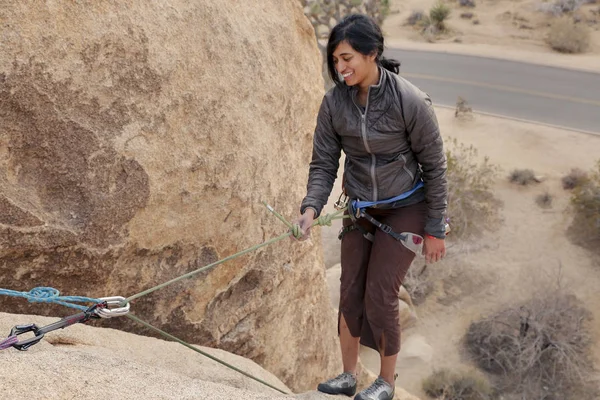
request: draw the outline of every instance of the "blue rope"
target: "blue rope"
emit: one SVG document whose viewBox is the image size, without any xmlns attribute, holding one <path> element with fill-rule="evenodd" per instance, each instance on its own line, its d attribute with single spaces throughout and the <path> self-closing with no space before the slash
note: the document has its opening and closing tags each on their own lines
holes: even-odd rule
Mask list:
<svg viewBox="0 0 600 400">
<path fill-rule="evenodd" d="M 85 311 L 90 307 L 68 303 L 71 302 L 82 302 L 101 303 L 99 299 L 77 296 L 59 296 L 59 290 L 49 287 L 37 287 L 27 292 L 22 292 L 6 289 L 0 289 L 0 295 L 5 295 L 9 296 L 26 298 L 30 302 L 53 303 L 62 305 L 73 308 L 79 309 Z"/>
</svg>

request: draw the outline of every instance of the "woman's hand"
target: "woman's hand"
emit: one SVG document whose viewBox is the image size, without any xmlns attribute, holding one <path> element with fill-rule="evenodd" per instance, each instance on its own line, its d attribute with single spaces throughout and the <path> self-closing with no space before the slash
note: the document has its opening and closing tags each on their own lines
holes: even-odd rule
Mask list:
<svg viewBox="0 0 600 400">
<path fill-rule="evenodd" d="M 306 208 L 304 212 L 294 223 L 294 225 L 299 225 L 303 237 L 298 238 L 297 240 L 303 241 L 307 239 L 310 235 L 310 229 L 315 217 L 315 213 L 314 209 L 310 208 Z M 297 239 L 293 236 L 292 234 L 292 238 Z"/>
<path fill-rule="evenodd" d="M 445 244 L 445 240 L 436 238 L 429 235 L 425 235 L 423 250 L 423 254 L 425 257 L 427 263 L 433 263 L 439 261 L 444 258 L 446 253 Z"/>
</svg>

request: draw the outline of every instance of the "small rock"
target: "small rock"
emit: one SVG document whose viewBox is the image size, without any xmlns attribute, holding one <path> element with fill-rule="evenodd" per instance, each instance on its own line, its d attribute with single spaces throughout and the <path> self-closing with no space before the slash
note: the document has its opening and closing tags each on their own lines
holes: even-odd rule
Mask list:
<svg viewBox="0 0 600 400">
<path fill-rule="evenodd" d="M 459 5 L 463 7 L 475 7 L 475 4 L 474 0 L 459 0 Z"/>
<path fill-rule="evenodd" d="M 475 20 L 473 20 L 473 24 L 475 25 L 479 25 L 480 23 L 481 22 L 477 19 Z"/>
<path fill-rule="evenodd" d="M 465 12 L 460 14 L 460 18 L 465 19 L 472 19 L 474 15 L 472 12 Z"/>
</svg>

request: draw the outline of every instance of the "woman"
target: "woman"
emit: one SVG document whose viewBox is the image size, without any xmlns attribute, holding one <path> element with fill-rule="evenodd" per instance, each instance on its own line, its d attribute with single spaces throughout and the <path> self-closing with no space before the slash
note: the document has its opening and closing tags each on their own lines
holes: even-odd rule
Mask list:
<svg viewBox="0 0 600 400">
<path fill-rule="evenodd" d="M 357 387 L 356 374 L 360 343 L 381 353 L 380 376 L 368 388 L 356 395 L 355 399 L 392 399 L 394 395 L 396 358 L 400 348 L 398 292 L 415 254 L 401 243 L 402 233 L 408 232 L 424 237 L 423 252 L 428 262 L 436 262 L 445 256 L 445 215 L 447 204 L 446 160 L 436 118 L 429 96 L 398 75 L 400 63 L 383 58 L 384 41 L 380 28 L 368 16 L 352 15 L 342 20 L 331 32 L 327 47 L 327 59 L 329 74 L 336 85 L 325 94 L 318 114 L 306 195 L 300 206 L 301 217 L 296 221 L 302 232 L 301 240 L 308 238 L 310 226 L 327 202 L 337 175 L 341 150 L 346 154 L 343 183 L 344 191 L 351 201 L 371 202 L 362 209 L 350 206 L 352 219 L 345 219 L 341 233 L 341 274 L 338 325 L 343 364 L 343 373 L 318 385 L 318 390 L 330 394 L 354 395 Z"/>
</svg>

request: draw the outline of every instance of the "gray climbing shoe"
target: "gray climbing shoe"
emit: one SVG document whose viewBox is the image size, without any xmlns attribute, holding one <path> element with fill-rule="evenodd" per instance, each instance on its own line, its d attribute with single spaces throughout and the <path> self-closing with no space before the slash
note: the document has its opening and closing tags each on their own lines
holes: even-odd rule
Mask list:
<svg viewBox="0 0 600 400">
<path fill-rule="evenodd" d="M 394 396 L 395 388 L 388 383 L 379 376 L 372 385 L 362 391 L 353 398 L 356 400 L 392 400 Z"/>
<path fill-rule="evenodd" d="M 357 384 L 356 378 L 351 373 L 345 372 L 336 377 L 328 380 L 318 385 L 317 390 L 324 393 L 336 395 L 339 394 L 343 394 L 349 396 L 355 395 Z"/>
</svg>

